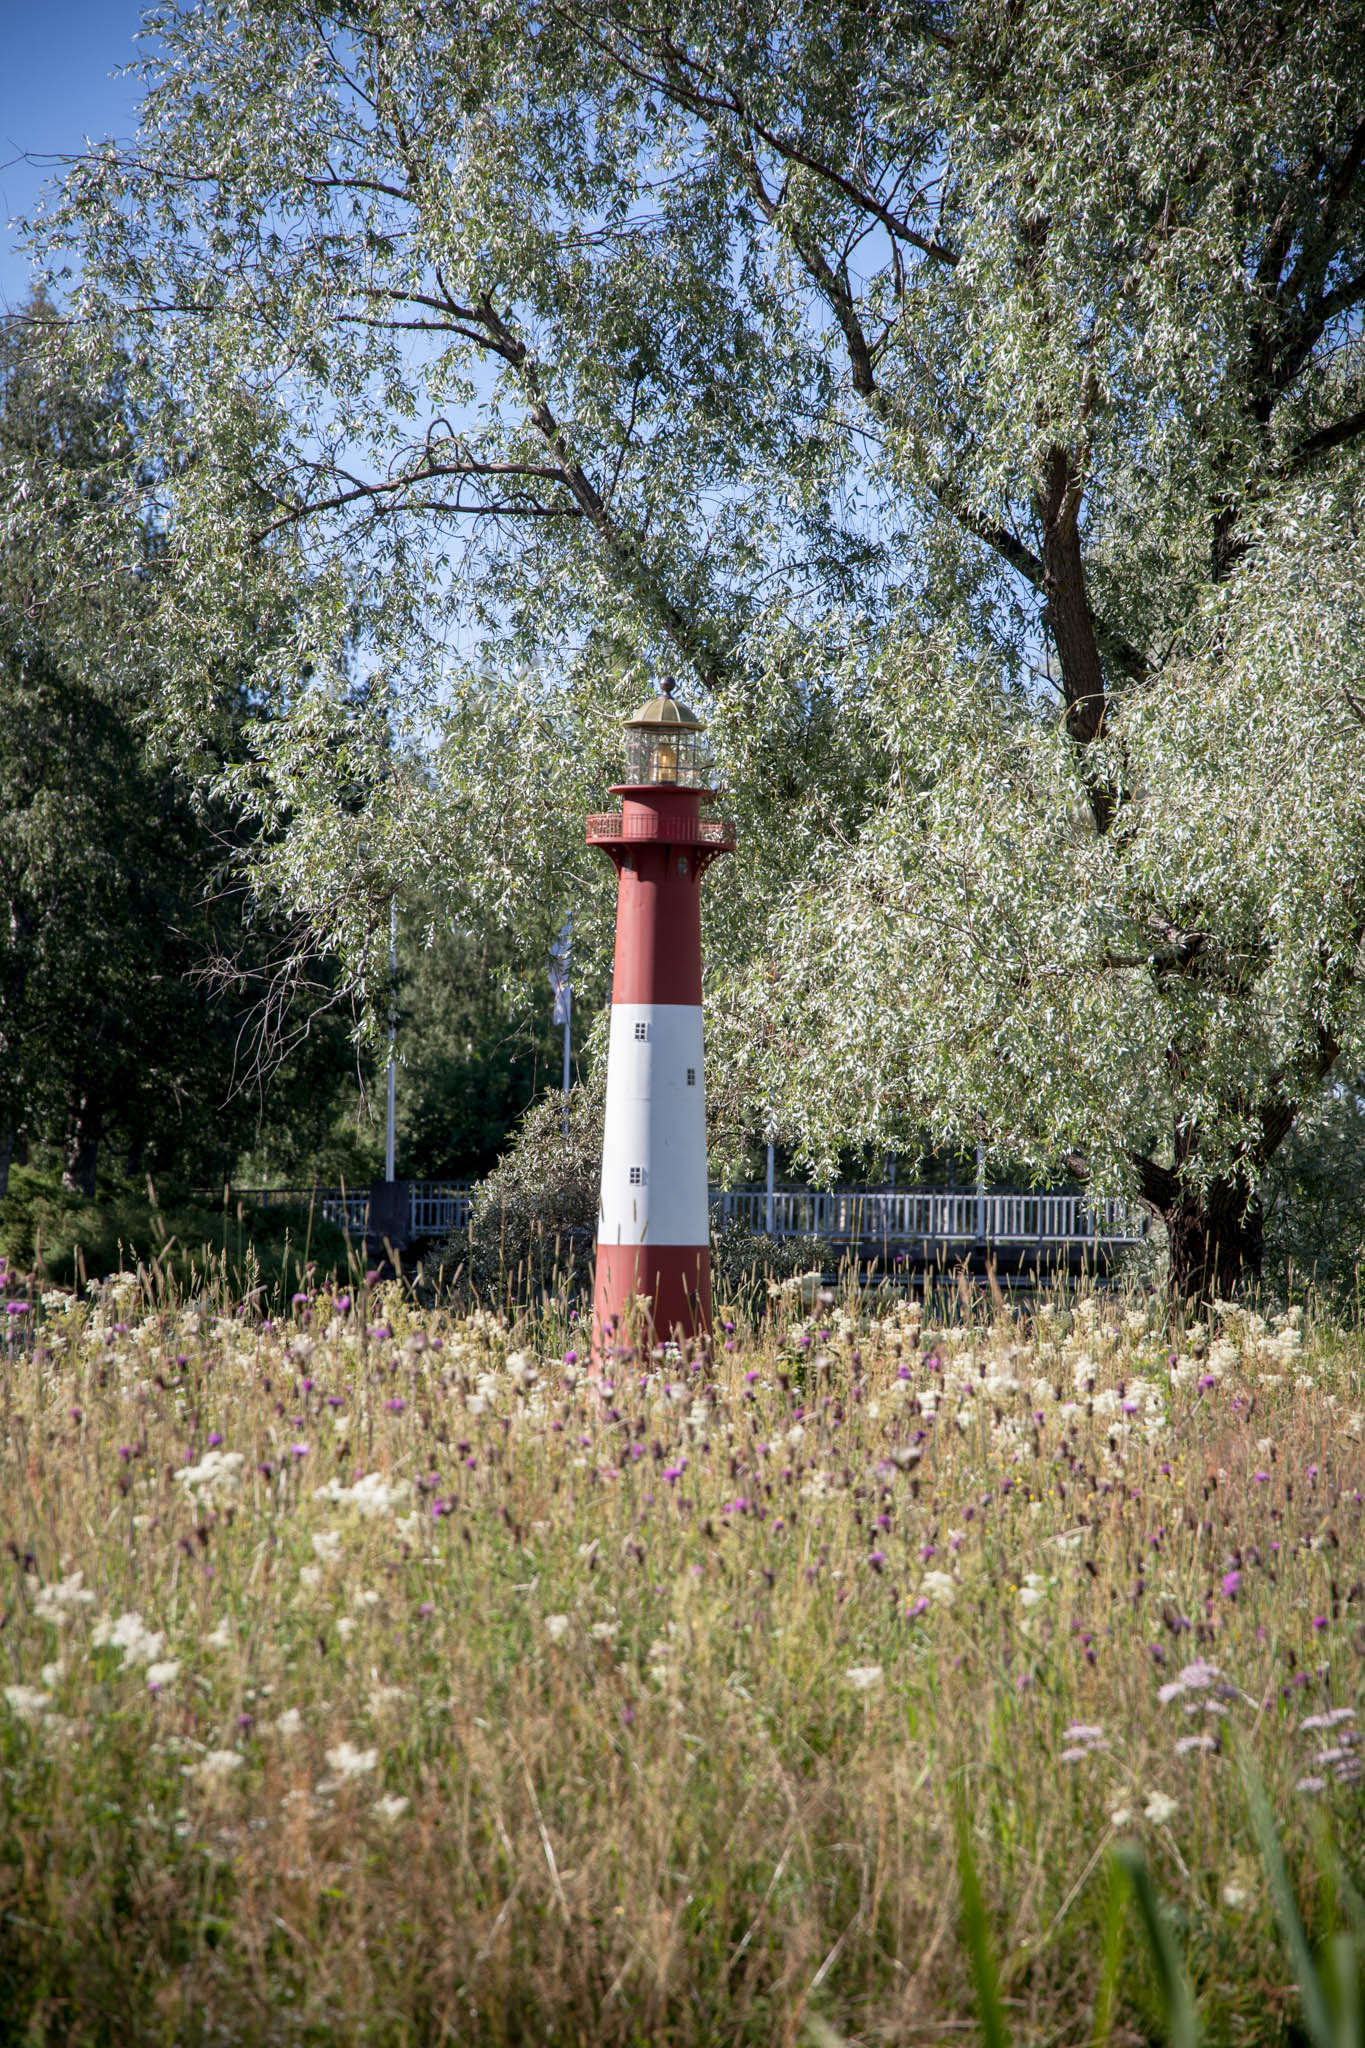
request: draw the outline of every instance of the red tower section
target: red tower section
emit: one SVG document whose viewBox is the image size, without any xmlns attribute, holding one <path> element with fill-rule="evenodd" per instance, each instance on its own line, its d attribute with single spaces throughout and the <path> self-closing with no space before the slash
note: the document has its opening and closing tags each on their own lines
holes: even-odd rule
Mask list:
<svg viewBox="0 0 1365 2048">
<path fill-rule="evenodd" d="M 637 778 L 614 789 L 621 811 L 588 818 L 587 840 L 607 853 L 618 873 L 618 902 L 593 1324 L 593 1356 L 600 1361 L 633 1323 L 642 1322 L 651 1338 L 700 1335 L 710 1328 L 711 1307 L 701 989 L 700 880 L 710 862 L 735 847 L 733 823 L 700 814 L 710 796 L 698 741 L 702 724 L 663 687 L 664 695 L 627 723 L 631 767 Z"/>
</svg>

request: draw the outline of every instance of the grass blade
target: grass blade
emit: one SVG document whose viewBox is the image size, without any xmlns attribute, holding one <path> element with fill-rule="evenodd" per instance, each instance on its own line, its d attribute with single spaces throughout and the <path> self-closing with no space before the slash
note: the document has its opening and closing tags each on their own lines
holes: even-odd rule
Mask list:
<svg viewBox="0 0 1365 2048">
<path fill-rule="evenodd" d="M 1124 1871 L 1112 1855 L 1108 1860 L 1109 1885 L 1104 1920 L 1100 1981 L 1094 2010 L 1092 2037 L 1098 2048 L 1105 2048 L 1112 2029 L 1122 1955 L 1123 1922 L 1128 1886 Z"/>
<path fill-rule="evenodd" d="M 971 1844 L 971 1826 L 964 1789 L 959 1785 L 955 1801 L 955 1825 L 964 1939 L 970 1954 L 985 2048 L 1008 2048 L 1009 2036 L 999 1992 L 998 1975 Z"/>
<path fill-rule="evenodd" d="M 1238 1760 L 1253 1827 L 1285 1946 L 1300 1990 L 1305 2028 L 1314 2048 L 1336 2048 L 1324 1990 L 1297 1907 L 1284 1856 L 1261 1778 L 1248 1753 L 1239 1747 Z"/>
<path fill-rule="evenodd" d="M 1168 2034 L 1173 2048 L 1199 2048 L 1200 2030 L 1197 2012 L 1171 1925 L 1159 1902 L 1143 1854 L 1135 1845 L 1126 1843 L 1115 1849 L 1116 1861 L 1126 1877 L 1135 1898 L 1152 1957 L 1166 2013 Z"/>
</svg>

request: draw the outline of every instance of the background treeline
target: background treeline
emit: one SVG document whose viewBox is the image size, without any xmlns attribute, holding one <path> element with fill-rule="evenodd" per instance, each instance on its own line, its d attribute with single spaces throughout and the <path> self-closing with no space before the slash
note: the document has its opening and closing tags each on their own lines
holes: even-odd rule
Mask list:
<svg viewBox="0 0 1365 2048">
<path fill-rule="evenodd" d="M 353 1014 L 324 955 L 300 962 L 292 931 L 240 887 L 239 856 L 256 826 L 229 797 L 222 775 L 266 701 L 249 665 L 201 679 L 215 706 L 220 761 L 185 763 L 160 738 L 155 613 L 166 557 L 157 527 L 129 510 L 146 491 L 136 412 L 120 377 L 85 378 L 77 358 L 53 375 L 52 309 L 40 301 L 0 323 L 0 484 L 12 543 L 0 564 L 0 1244 L 20 1262 L 44 1242 L 59 1264 L 78 1235 L 95 1261 L 103 1240 L 147 1219 L 147 1177 L 171 1211 L 192 1191 L 245 1183 L 366 1181 L 383 1171 L 383 1064 L 372 1047 L 357 1046 Z M 400 905 L 397 988 L 399 1169 L 406 1175 L 483 1173 L 547 1073 L 549 989 L 511 970 L 507 949 L 410 898 Z M 117 569 L 96 578 L 84 574 L 77 530 L 93 519 L 118 535 Z M 52 573 L 54 535 L 71 527 L 70 575 Z M 256 621 L 264 653 L 273 622 Z"/>
</svg>

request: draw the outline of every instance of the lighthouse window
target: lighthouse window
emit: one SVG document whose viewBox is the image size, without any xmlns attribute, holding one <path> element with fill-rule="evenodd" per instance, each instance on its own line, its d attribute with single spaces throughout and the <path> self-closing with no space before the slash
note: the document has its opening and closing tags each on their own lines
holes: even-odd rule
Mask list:
<svg viewBox="0 0 1365 2048">
<path fill-rule="evenodd" d="M 695 1068 L 689 1067 L 686 1071 L 686 1085 L 690 1087 L 695 1087 L 696 1083 L 696 1072 Z"/>
<path fill-rule="evenodd" d="M 688 873 L 688 857 L 684 855 L 679 857 L 677 865 L 677 871 L 679 875 L 685 877 Z"/>
<path fill-rule="evenodd" d="M 647 1177 L 645 1169 L 639 1165 L 630 1167 L 630 1184 L 635 1185 L 646 1185 Z"/>
<path fill-rule="evenodd" d="M 637 1021 L 634 1027 L 634 1036 L 637 1041 L 648 1041 L 650 1034 L 650 1026 L 648 1022 L 642 1021 Z"/>
</svg>

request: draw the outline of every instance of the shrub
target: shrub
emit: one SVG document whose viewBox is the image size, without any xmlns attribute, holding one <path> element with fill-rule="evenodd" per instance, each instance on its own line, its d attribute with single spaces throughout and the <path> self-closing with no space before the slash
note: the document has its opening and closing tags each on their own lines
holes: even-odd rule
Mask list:
<svg viewBox="0 0 1365 2048">
<path fill-rule="evenodd" d="M 42 1281 L 68 1287 L 139 1265 L 155 1268 L 180 1291 L 196 1291 L 211 1278 L 239 1297 L 260 1284 L 273 1296 L 296 1285 L 307 1259 L 324 1273 L 349 1269 L 348 1245 L 342 1232 L 307 1208 L 262 1210 L 240 1202 L 215 1205 L 168 1188 L 162 1196 L 149 1179 L 143 1184 L 109 1178 L 95 1201 L 66 1189 L 55 1169 L 13 1168 L 7 1196 L 0 1204 L 0 1249 L 15 1268 L 34 1271 Z"/>
<path fill-rule="evenodd" d="M 484 1299 L 526 1298 L 563 1284 L 575 1291 L 591 1285 L 599 1195 L 604 1105 L 604 1085 L 592 1074 L 569 1092 L 567 1136 L 564 1096 L 557 1091 L 543 1095 L 523 1116 L 511 1146 L 474 1192 L 469 1230 L 450 1239 L 437 1256 L 448 1271 L 458 1272 L 467 1290 Z"/>
</svg>

